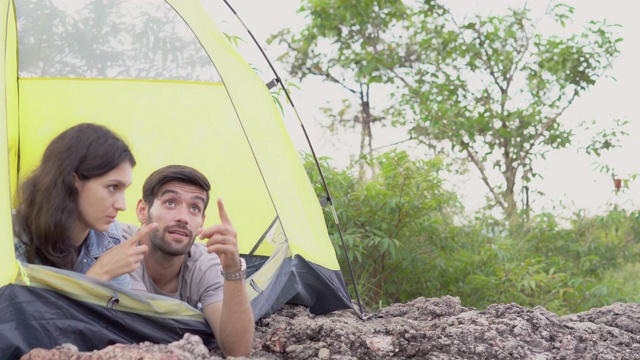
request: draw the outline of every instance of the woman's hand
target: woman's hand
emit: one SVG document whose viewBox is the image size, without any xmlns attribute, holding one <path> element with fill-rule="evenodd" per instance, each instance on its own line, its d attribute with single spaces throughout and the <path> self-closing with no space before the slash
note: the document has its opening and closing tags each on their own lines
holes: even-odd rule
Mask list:
<svg viewBox="0 0 640 360">
<path fill-rule="evenodd" d="M 108 250 L 99 257 L 94 265 L 90 267 L 86 274 L 93 277 L 104 281 L 108 281 L 124 274 L 127 274 L 139 268 L 144 256 L 148 249 L 148 245 L 139 245 L 140 239 L 148 235 L 148 233 L 157 229 L 158 225 L 155 222 L 144 226 L 129 239 L 114 247 Z"/>
</svg>

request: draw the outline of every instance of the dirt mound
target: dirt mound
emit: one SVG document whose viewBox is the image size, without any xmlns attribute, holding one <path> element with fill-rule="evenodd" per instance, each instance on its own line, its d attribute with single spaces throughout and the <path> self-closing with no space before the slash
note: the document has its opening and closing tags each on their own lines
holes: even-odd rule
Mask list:
<svg viewBox="0 0 640 360">
<path fill-rule="evenodd" d="M 432 359 L 640 359 L 640 305 L 619 303 L 577 314 L 560 317 L 542 307 L 527 308 L 514 304 L 493 305 L 482 311 L 461 306 L 458 298 L 446 296 L 442 298 L 419 298 L 405 304 L 394 304 L 362 320 L 351 310 L 316 316 L 303 307 L 286 306 L 277 312 L 258 321 L 256 327 L 256 337 L 250 359 L 404 359 L 409 358 Z M 145 343 L 136 345 L 116 345 L 91 353 L 78 352 L 73 345 L 64 345 L 51 350 L 33 350 L 22 359 L 72 359 L 76 360 L 123 359 L 222 359 L 220 351 L 208 352 L 198 337 L 187 335 L 181 341 L 166 345 Z"/>
</svg>

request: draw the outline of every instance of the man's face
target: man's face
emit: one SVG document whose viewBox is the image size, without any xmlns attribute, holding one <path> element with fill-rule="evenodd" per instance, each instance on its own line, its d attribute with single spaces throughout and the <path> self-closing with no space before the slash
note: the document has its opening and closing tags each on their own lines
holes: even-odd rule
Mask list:
<svg viewBox="0 0 640 360">
<path fill-rule="evenodd" d="M 198 230 L 202 227 L 205 218 L 204 213 L 204 206 L 207 192 L 199 187 L 178 182 L 169 182 L 161 187 L 159 192 L 148 212 L 147 223 L 157 222 L 159 228 L 148 235 L 153 246 L 166 255 L 179 256 L 187 253 L 194 241 Z"/>
</svg>

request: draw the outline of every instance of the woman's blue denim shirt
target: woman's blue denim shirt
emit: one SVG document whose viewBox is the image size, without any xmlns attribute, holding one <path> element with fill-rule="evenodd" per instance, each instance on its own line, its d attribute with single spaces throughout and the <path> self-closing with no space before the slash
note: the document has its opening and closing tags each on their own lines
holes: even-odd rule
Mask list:
<svg viewBox="0 0 640 360">
<path fill-rule="evenodd" d="M 95 231 L 91 228 L 84 242 L 81 247 L 77 261 L 73 270 L 80 273 L 86 273 L 90 267 L 94 265 L 99 257 L 105 252 L 123 241 L 119 222 L 115 221 L 109 227 L 106 232 Z M 14 244 L 16 259 L 26 263 L 26 245 L 16 237 L 14 235 Z M 131 281 L 128 273 L 110 280 L 111 283 L 127 288 L 131 288 Z M 42 264 L 40 259 L 36 259 L 35 264 Z"/>
</svg>

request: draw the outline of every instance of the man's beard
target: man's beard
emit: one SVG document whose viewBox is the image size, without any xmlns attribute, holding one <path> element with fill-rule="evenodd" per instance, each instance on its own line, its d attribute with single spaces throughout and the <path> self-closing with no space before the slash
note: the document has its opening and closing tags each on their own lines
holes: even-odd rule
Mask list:
<svg viewBox="0 0 640 360">
<path fill-rule="evenodd" d="M 166 255 L 173 256 L 178 256 L 185 255 L 190 249 L 195 239 L 193 233 L 186 225 L 176 224 L 177 225 L 167 226 L 162 229 L 155 230 L 149 233 L 149 240 L 159 251 Z M 180 229 L 188 233 L 188 238 L 192 239 L 183 246 L 179 248 L 176 248 L 163 236 L 173 229 Z M 149 223 L 153 222 L 149 213 Z"/>
</svg>

